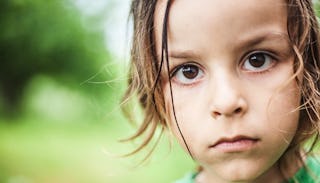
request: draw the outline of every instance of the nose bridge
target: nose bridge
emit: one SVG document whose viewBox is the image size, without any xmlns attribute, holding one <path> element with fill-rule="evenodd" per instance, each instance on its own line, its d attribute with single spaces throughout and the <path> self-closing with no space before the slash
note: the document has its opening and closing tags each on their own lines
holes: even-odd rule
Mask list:
<svg viewBox="0 0 320 183">
<path fill-rule="evenodd" d="M 243 95 L 242 90 L 241 82 L 236 72 L 231 70 L 227 68 L 220 68 L 218 71 L 217 69 L 215 73 L 212 77 L 212 81 L 211 87 L 212 85 L 211 93 L 211 111 L 215 116 L 224 115 L 228 116 L 237 113 L 244 112 L 246 109 L 246 103 Z"/>
</svg>

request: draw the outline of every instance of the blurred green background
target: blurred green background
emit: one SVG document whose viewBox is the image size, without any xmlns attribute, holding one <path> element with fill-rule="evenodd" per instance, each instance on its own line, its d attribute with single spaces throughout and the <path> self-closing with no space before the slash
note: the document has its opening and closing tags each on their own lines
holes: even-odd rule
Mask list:
<svg viewBox="0 0 320 183">
<path fill-rule="evenodd" d="M 134 127 L 130 125 L 122 115 L 119 106 L 119 101 L 126 87 L 126 66 L 128 62 L 128 48 L 126 44 L 130 38 L 130 29 L 126 35 L 126 19 L 130 2 L 126 0 L 57 0 L 53 1 L 31 0 L 2 0 L 0 4 L 0 58 L 1 62 L 0 71 L 0 183 L 151 183 L 168 183 L 181 177 L 187 172 L 192 170 L 194 166 L 189 156 L 174 142 L 170 143 L 170 135 L 164 136 L 151 158 L 143 164 L 139 165 L 140 160 L 146 155 L 147 151 L 128 158 L 120 158 L 119 155 L 129 152 L 139 143 L 119 143 L 118 140 L 134 133 Z"/>
<path fill-rule="evenodd" d="M 56 0 L 52 1 L 34 0 L 2 0 L 0 4 L 0 58 L 1 62 L 0 71 L 0 183 L 136 183 L 149 182 L 158 183 L 171 182 L 181 176 L 193 167 L 190 159 L 175 143 L 170 147 L 169 139 L 163 138 L 159 146 L 150 160 L 140 165 L 137 165 L 147 152 L 143 152 L 135 156 L 127 158 L 118 157 L 132 150 L 139 143 L 119 143 L 118 140 L 134 133 L 134 129 L 121 114 L 119 101 L 126 87 L 126 66 L 128 62 L 128 49 L 124 46 L 130 38 L 126 32 L 127 15 L 130 2 L 123 0 Z"/>
</svg>

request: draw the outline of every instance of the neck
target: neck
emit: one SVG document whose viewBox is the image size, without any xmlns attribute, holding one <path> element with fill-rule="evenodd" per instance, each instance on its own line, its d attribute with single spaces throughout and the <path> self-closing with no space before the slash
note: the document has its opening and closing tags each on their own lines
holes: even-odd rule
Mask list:
<svg viewBox="0 0 320 183">
<path fill-rule="evenodd" d="M 295 150 L 297 151 L 291 150 L 286 153 L 287 155 L 282 158 L 281 161 L 282 162 L 280 168 L 282 171 L 285 178 L 288 179 L 294 176 L 300 168 L 304 166 L 304 162 L 306 161 L 306 154 L 302 151 Z"/>
<path fill-rule="evenodd" d="M 204 170 L 200 172 L 196 178 L 196 183 L 217 183 L 215 182 L 224 183 L 265 183 L 270 182 L 277 183 L 281 183 L 285 180 L 281 173 L 280 172 L 278 165 L 275 165 L 272 167 L 266 172 L 258 178 L 253 180 L 233 181 L 227 180 L 220 177 L 218 177 L 209 172 L 207 172 L 204 168 Z"/>
</svg>

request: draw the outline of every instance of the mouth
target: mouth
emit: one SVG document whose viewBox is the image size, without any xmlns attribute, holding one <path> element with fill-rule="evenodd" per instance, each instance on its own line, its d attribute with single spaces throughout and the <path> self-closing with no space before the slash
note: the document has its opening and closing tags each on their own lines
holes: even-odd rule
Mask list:
<svg viewBox="0 0 320 183">
<path fill-rule="evenodd" d="M 259 141 L 259 139 L 246 136 L 239 135 L 231 138 L 222 138 L 217 141 L 217 142 L 210 146 L 209 147 L 221 152 L 228 153 L 241 152 L 248 151 L 252 149 L 256 146 Z"/>
</svg>

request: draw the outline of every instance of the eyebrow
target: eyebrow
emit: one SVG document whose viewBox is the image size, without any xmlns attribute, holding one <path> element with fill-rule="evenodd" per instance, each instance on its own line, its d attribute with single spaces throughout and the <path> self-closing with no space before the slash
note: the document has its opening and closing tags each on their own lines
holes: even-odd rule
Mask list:
<svg viewBox="0 0 320 183">
<path fill-rule="evenodd" d="M 289 44 L 289 37 L 286 33 L 282 32 L 266 32 L 268 33 L 261 34 L 257 36 L 253 36 L 253 38 L 247 39 L 241 39 L 235 40 L 238 42 L 237 46 L 234 47 L 238 49 L 243 49 L 253 47 L 267 41 L 278 41 L 282 40 Z"/>
<path fill-rule="evenodd" d="M 199 57 L 196 52 L 195 52 L 192 50 L 185 50 L 181 51 L 173 51 L 169 52 L 169 57 L 172 58 L 180 59 L 193 58 L 199 58 Z"/>
<path fill-rule="evenodd" d="M 253 47 L 267 41 L 276 41 L 283 40 L 287 42 L 289 45 L 289 38 L 287 34 L 282 32 L 269 32 L 255 36 L 251 36 L 251 38 L 247 39 L 248 38 L 240 39 L 236 40 L 237 44 L 236 45 L 232 45 L 234 50 L 245 49 L 249 49 L 247 48 Z M 169 56 L 170 58 L 181 59 L 196 58 L 200 58 L 200 57 L 195 51 L 191 50 L 173 50 L 169 51 Z"/>
</svg>

